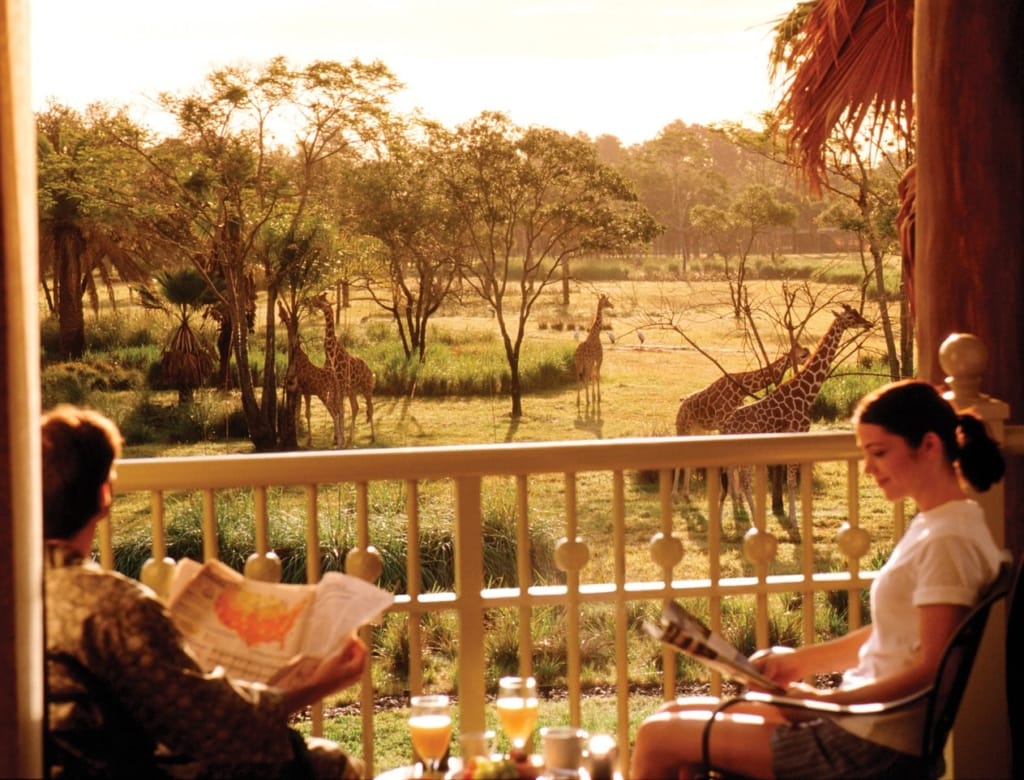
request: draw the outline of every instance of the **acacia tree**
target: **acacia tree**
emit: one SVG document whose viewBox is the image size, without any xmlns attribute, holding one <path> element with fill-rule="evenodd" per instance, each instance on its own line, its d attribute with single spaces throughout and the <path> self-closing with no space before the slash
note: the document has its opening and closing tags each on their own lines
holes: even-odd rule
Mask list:
<svg viewBox="0 0 1024 780">
<path fill-rule="evenodd" d="M 163 180 L 160 201 L 166 214 L 157 222 L 207 279 L 231 325 L 231 345 L 238 371 L 241 401 L 250 437 L 258 451 L 277 447 L 276 375 L 274 361 L 276 302 L 282 280 L 280 248 L 299 245 L 294 241 L 266 242 L 268 224 L 278 221 L 277 235 L 301 239 L 302 225 L 329 184 L 325 177 L 330 160 L 363 155 L 387 118 L 387 99 L 400 86 L 381 63 L 319 61 L 295 70 L 280 56 L 257 68 L 230 67 L 213 71 L 201 87 L 182 95 L 161 95 L 161 104 L 177 119 L 181 137 L 153 146 L 144 139 L 125 137 L 123 141 L 145 157 Z M 262 385 L 258 389 L 250 358 L 247 319 L 258 277 L 267 285 L 262 310 L 265 333 Z"/>
<path fill-rule="evenodd" d="M 791 225 L 796 221 L 797 211 L 795 206 L 778 200 L 768 187 L 756 184 L 749 185 L 738 193 L 726 209 L 698 204 L 692 211 L 691 220 L 694 226 L 708 235 L 722 248 L 734 241 L 738 257 L 735 273 L 731 272 L 726 261 L 726 272 L 735 318 L 740 319 L 748 302 L 746 279 L 748 257 L 757 237 L 772 228 Z M 728 259 L 728 250 L 723 248 L 723 255 Z"/>
<path fill-rule="evenodd" d="M 352 177 L 357 228 L 363 233 L 376 239 L 383 250 L 374 256 L 366 256 L 362 286 L 375 303 L 390 314 L 397 326 L 406 358 L 416 355 L 421 364 L 425 359 L 429 320 L 449 297 L 455 294 L 466 249 L 464 230 L 442 185 L 441 174 L 442 169 L 428 145 L 411 141 L 403 135 L 390 138 L 386 154 L 381 158 L 363 163 Z M 382 274 L 387 280 L 386 286 L 376 283 Z"/>
<path fill-rule="evenodd" d="M 724 201 L 726 186 L 724 178 L 715 170 L 715 163 L 707 146 L 706 139 L 696 128 L 692 128 L 677 120 L 661 130 L 656 138 L 643 144 L 630 159 L 625 169 L 636 182 L 639 196 L 655 217 L 667 229 L 657 242 L 681 258 L 681 272 L 686 273 L 688 260 L 692 250 L 695 227 L 691 220 L 692 209 L 699 204 L 715 204 Z"/>
<path fill-rule="evenodd" d="M 592 143 L 548 128 L 520 129 L 501 114 L 486 112 L 451 132 L 437 126 L 431 130 L 445 191 L 469 246 L 463 281 L 494 310 L 510 369 L 511 418 L 518 419 L 523 415 L 519 368 L 525 329 L 535 303 L 548 286 L 555 283 L 568 259 L 599 251 L 618 251 L 650 242 L 661 229 L 623 177 L 598 160 Z"/>
</svg>

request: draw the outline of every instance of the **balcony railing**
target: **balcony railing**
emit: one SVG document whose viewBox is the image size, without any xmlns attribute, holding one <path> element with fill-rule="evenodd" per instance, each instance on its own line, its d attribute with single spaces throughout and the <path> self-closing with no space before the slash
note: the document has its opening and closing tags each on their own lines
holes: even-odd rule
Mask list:
<svg viewBox="0 0 1024 780">
<path fill-rule="evenodd" d="M 869 558 L 873 549 L 885 552 L 903 531 L 903 506 L 893 505 L 891 524 L 881 522 L 885 536 L 872 538 L 860 521 L 859 452 L 850 431 L 791 435 L 683 437 L 258 455 L 123 460 L 117 464 L 116 492 L 149 494 L 153 553 L 139 577 L 159 592 L 165 592 L 174 563 L 166 557 L 165 511 L 182 493 L 202 496 L 203 557 L 217 558 L 218 493 L 240 490 L 251 494 L 253 554 L 245 565 L 247 575 L 273 580 L 280 576 L 280 565 L 269 544 L 279 501 L 304 507 L 307 551 L 320 551 L 324 492 L 346 501 L 355 543 L 344 558 L 345 569 L 374 582 L 382 571 L 375 543 L 370 491 L 381 485 L 400 485 L 404 498 L 406 592 L 398 594 L 392 611 L 404 617 L 409 648 L 408 688 L 413 694 L 423 689 L 424 619 L 436 613 L 456 614 L 458 657 L 457 697 L 462 730 L 484 729 L 488 689 L 485 649 L 486 615 L 497 607 L 517 611 L 520 672 L 530 674 L 539 637 L 531 635 L 531 613 L 556 604 L 565 611 L 566 681 L 571 725 L 580 725 L 585 702 L 581 682 L 581 608 L 602 607 L 612 619 L 618 734 L 623 768 L 628 763 L 630 614 L 635 605 L 696 596 L 708 603 L 712 628 L 721 628 L 723 600 L 738 595 L 754 600 L 756 645 L 769 644 L 769 594 L 800 594 L 802 642 L 815 641 L 815 595 L 827 591 L 847 591 L 850 629 L 861 623 L 860 597 L 874 575 Z M 436 503 L 440 486 L 453 511 L 454 585 L 449 590 L 425 592 L 421 584 L 420 536 L 427 492 Z M 491 588 L 484 569 L 485 499 L 493 484 L 502 484 L 514 499 L 516 583 Z M 724 565 L 722 523 L 732 524 L 730 504 L 721 502 L 720 471 L 736 465 L 754 466 L 756 501 L 749 531 L 742 537 L 743 562 Z M 801 542 L 785 549 L 799 553 L 784 563 L 776 557 L 787 536 L 768 508 L 768 464 L 799 464 L 798 522 Z M 553 558 L 562 575 L 556 584 L 535 582 L 531 553 L 531 497 L 544 490 L 548 508 L 556 495 L 561 512 Z M 707 519 L 706 531 L 686 528 L 671 488 L 674 468 L 707 468 L 707 494 L 699 511 Z M 374 761 L 374 692 L 369 669 L 360 690 L 363 725 L 363 756 L 372 772 Z M 998 542 L 1003 543 L 1002 491 L 998 488 L 981 498 Z M 1024 452 L 1024 431 L 990 418 L 1012 452 Z M 664 653 L 663 689 L 666 698 L 676 695 L 676 666 L 669 650 Z M 834 549 L 846 566 L 818 567 L 824 545 Z M 101 562 L 113 565 L 110 529 L 101 528 Z M 827 463 L 831 483 L 840 482 L 840 489 L 825 491 L 813 481 Z M 307 554 L 306 579 L 320 578 L 320 554 Z M 637 488 L 636 474 L 657 474 L 656 491 Z M 680 576 L 684 555 L 690 572 L 692 558 L 699 555 L 701 576 Z M 649 541 L 634 541 L 636 526 L 649 528 Z M 592 519 L 600 514 L 606 529 L 595 535 Z M 323 727 L 319 709 L 313 712 L 314 733 Z M 638 564 L 636 551 L 646 543 L 647 551 Z"/>
</svg>

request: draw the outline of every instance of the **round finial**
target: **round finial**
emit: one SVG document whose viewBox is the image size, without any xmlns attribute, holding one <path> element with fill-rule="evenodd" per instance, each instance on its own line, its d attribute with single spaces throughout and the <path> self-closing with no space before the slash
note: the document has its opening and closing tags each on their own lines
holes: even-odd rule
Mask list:
<svg viewBox="0 0 1024 780">
<path fill-rule="evenodd" d="M 381 554 L 372 544 L 365 549 L 353 548 L 348 551 L 345 558 L 345 573 L 359 577 L 368 582 L 372 582 L 378 579 L 383 571 L 383 566 Z"/>
<path fill-rule="evenodd" d="M 649 547 L 651 558 L 657 565 L 667 570 L 672 568 L 682 560 L 684 551 L 681 540 L 673 536 L 658 532 L 652 537 Z"/>
<path fill-rule="evenodd" d="M 568 572 L 582 570 L 589 560 L 589 546 L 578 536 L 571 540 L 563 536 L 555 546 L 554 558 L 556 565 L 560 570 Z"/>
<path fill-rule="evenodd" d="M 843 522 L 837 534 L 837 545 L 841 552 L 850 559 L 859 559 L 866 555 L 870 548 L 870 534 L 862 528 L 854 528 L 849 523 Z"/>
<path fill-rule="evenodd" d="M 243 573 L 248 578 L 265 582 L 277 583 L 281 581 L 282 562 L 273 550 L 264 554 L 254 553 L 248 557 L 243 567 Z"/>
<path fill-rule="evenodd" d="M 777 538 L 771 533 L 752 527 L 745 533 L 743 541 L 743 549 L 746 559 L 753 563 L 767 565 L 775 558 L 778 546 Z"/>
<path fill-rule="evenodd" d="M 939 363 L 946 375 L 946 383 L 951 389 L 954 402 L 962 409 L 968 406 L 978 398 L 982 375 L 987 364 L 987 349 L 983 342 L 974 335 L 965 333 L 954 333 L 945 339 L 939 349 Z"/>
</svg>

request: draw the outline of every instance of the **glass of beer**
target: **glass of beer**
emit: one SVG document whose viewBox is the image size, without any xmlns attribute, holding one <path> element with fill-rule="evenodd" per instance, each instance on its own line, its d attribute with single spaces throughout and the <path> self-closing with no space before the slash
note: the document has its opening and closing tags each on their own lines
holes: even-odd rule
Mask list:
<svg viewBox="0 0 1024 780">
<path fill-rule="evenodd" d="M 430 775 L 439 775 L 441 761 L 448 750 L 452 729 L 449 696 L 433 694 L 414 696 L 410 699 L 411 708 L 408 722 L 414 751 L 424 763 L 424 768 Z"/>
<path fill-rule="evenodd" d="M 508 676 L 500 679 L 496 706 L 502 728 L 512 745 L 513 756 L 522 754 L 536 724 L 538 709 L 538 703 L 535 678 L 531 677 Z"/>
</svg>

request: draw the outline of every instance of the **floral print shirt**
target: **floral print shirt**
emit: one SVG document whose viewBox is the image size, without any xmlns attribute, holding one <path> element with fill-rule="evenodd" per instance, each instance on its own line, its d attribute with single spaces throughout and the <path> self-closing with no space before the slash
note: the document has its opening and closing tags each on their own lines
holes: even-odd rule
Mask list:
<svg viewBox="0 0 1024 780">
<path fill-rule="evenodd" d="M 219 668 L 207 674 L 198 666 L 160 598 L 139 582 L 103 569 L 69 548 L 48 544 L 45 577 L 47 712 L 47 759 L 53 776 L 152 776 L 156 771 L 184 777 L 283 777 L 294 773 L 297 753 L 307 754 L 303 739 L 289 729 L 281 692 L 259 684 L 229 680 Z M 340 777 L 345 771 L 345 755 L 338 749 L 333 774 Z M 309 757 L 303 756 L 304 774 L 309 774 Z"/>
</svg>

